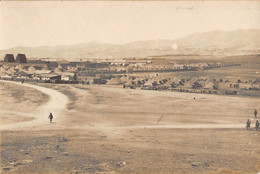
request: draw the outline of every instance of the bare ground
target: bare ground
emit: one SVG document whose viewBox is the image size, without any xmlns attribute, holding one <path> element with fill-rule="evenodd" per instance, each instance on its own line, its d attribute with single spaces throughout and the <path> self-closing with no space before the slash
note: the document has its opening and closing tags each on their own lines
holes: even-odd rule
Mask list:
<svg viewBox="0 0 260 174">
<path fill-rule="evenodd" d="M 41 126 L 1 132 L 2 138 L 1 147 L 2 171 L 9 173 L 256 173 L 260 171 L 260 164 L 259 131 L 253 129 L 246 131 L 244 127 L 246 119 L 249 118 L 254 122 L 252 110 L 259 107 L 259 98 L 249 98 L 196 94 L 132 90 L 126 90 L 119 88 L 73 85 L 75 86 L 42 84 L 42 86 L 55 89 L 68 96 L 69 101 L 63 115 L 53 124 L 46 124 Z M 216 129 L 209 128 L 211 125 L 217 127 Z M 202 129 L 197 127 L 207 126 Z"/>
<path fill-rule="evenodd" d="M 33 111 L 41 105 L 45 104 L 48 100 L 49 99 L 48 95 L 45 94 L 35 89 L 26 87 L 21 85 L 18 86 L 17 84 L 8 83 L 1 81 L 0 84 L 0 114 L 1 112 L 0 121 L 1 119 L 0 125 L 10 124 L 13 123 L 26 121 L 33 120 Z"/>
</svg>

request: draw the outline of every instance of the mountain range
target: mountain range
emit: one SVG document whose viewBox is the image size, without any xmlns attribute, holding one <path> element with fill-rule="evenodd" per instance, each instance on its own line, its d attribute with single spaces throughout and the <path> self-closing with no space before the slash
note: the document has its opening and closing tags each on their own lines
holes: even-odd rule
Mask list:
<svg viewBox="0 0 260 174">
<path fill-rule="evenodd" d="M 23 53 L 30 58 L 66 58 L 70 59 L 75 58 L 116 58 L 139 57 L 143 57 L 163 55 L 195 54 L 196 55 L 233 55 L 256 54 L 260 53 L 260 29 L 249 29 L 245 30 L 224 31 L 218 30 L 201 33 L 197 33 L 175 40 L 155 40 L 139 41 L 122 44 L 113 44 L 97 42 L 91 42 L 72 45 L 56 46 L 27 47 L 20 46 L 4 50 L 0 50 L 0 56 L 3 57 L 8 53 L 12 54 Z"/>
</svg>

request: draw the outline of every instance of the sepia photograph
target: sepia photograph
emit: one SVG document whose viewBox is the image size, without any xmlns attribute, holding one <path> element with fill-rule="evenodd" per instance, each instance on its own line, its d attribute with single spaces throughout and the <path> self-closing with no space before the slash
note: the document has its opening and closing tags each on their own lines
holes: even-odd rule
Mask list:
<svg viewBox="0 0 260 174">
<path fill-rule="evenodd" d="M 185 173 L 204 174 L 221 174 L 228 173 L 253 174 L 260 173 L 260 132 L 259 128 L 260 102 L 260 1 L 165 1 L 161 0 L 147 1 L 120 1 L 116 0 L 86 1 L 57 0 L 53 1 L 38 0 L 0 0 L 0 174 L 119 174 L 123 173 L 148 174 L 181 174 Z"/>
</svg>

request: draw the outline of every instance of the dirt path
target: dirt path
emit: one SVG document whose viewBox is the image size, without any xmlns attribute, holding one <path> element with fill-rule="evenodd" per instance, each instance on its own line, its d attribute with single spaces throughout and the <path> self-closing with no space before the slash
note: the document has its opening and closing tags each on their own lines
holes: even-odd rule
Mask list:
<svg viewBox="0 0 260 174">
<path fill-rule="evenodd" d="M 45 104 L 41 106 L 31 113 L 21 113 L 16 115 L 28 116 L 29 115 L 34 117 L 34 119 L 30 121 L 23 122 L 19 122 L 11 124 L 2 125 L 0 126 L 0 130 L 9 130 L 21 128 L 25 128 L 32 127 L 49 124 L 48 119 L 47 119 L 50 112 L 52 112 L 54 116 L 54 120 L 56 124 L 61 120 L 61 116 L 62 112 L 66 110 L 66 106 L 68 103 L 68 97 L 63 94 L 55 90 L 38 86 L 37 85 L 27 84 L 26 83 L 22 84 L 18 82 L 6 81 L 1 80 L 2 82 L 25 86 L 31 88 L 33 88 L 49 96 L 49 101 Z M 6 111 L 2 111 L 0 112 L 5 112 L 6 114 Z"/>
</svg>

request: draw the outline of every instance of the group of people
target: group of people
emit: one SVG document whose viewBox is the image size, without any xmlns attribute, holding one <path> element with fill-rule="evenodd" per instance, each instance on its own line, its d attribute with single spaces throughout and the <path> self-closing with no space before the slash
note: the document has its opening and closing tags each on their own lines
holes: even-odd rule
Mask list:
<svg viewBox="0 0 260 174">
<path fill-rule="evenodd" d="M 250 129 L 251 121 L 248 119 L 246 123 L 246 127 L 248 131 Z M 256 120 L 255 127 L 256 131 L 259 129 L 259 122 L 260 121 Z M 257 110 L 255 109 L 254 113 L 255 119 L 257 119 Z"/>
<path fill-rule="evenodd" d="M 246 127 L 248 131 L 250 129 L 251 121 L 248 119 L 246 123 Z M 256 120 L 255 127 L 256 131 L 259 129 L 259 122 L 260 121 Z M 50 113 L 48 118 L 50 119 L 50 123 L 52 123 L 53 118 L 53 114 L 51 113 Z M 255 109 L 254 113 L 255 119 L 257 118 L 257 110 Z"/>
</svg>

